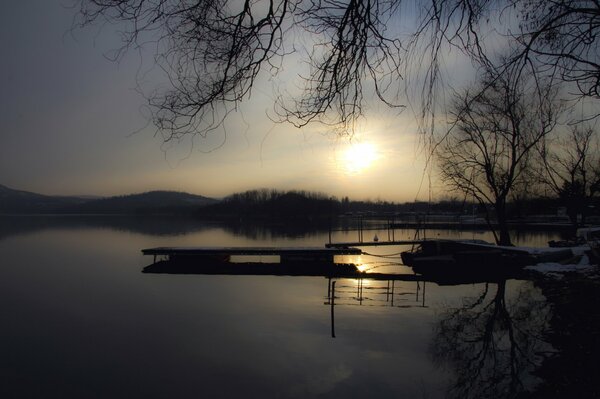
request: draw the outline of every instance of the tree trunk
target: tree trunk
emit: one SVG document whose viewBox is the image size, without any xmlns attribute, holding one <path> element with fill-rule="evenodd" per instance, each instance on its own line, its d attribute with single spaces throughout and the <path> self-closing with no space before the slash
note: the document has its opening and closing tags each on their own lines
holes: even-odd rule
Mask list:
<svg viewBox="0 0 600 399">
<path fill-rule="evenodd" d="M 509 246 L 513 246 L 508 228 L 507 218 L 506 211 L 506 205 L 504 201 L 497 201 L 496 204 L 496 214 L 498 226 L 499 233 L 497 237 L 497 245 Z"/>
</svg>

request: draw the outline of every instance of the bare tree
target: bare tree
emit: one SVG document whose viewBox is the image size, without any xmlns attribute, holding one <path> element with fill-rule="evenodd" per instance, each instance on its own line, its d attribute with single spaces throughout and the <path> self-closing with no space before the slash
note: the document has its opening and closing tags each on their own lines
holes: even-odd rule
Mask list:
<svg viewBox="0 0 600 399">
<path fill-rule="evenodd" d="M 513 194 L 526 189 L 531 176 L 530 169 L 531 156 L 537 145 L 552 132 L 557 122 L 558 108 L 554 100 L 555 92 L 548 86 L 539 84 L 534 79 L 526 79 L 518 72 L 514 79 L 503 74 L 498 75 L 493 71 L 488 71 L 479 84 L 457 96 L 451 106 L 452 124 L 445 137 L 436 150 L 442 181 L 452 190 L 456 190 L 474 198 L 479 202 L 489 215 L 493 212 L 498 228 L 492 228 L 498 245 L 512 245 L 507 222 L 507 203 Z"/>
<path fill-rule="evenodd" d="M 556 195 L 567 208 L 568 215 L 576 228 L 578 224 L 578 215 L 582 216 L 581 223 L 585 223 L 585 217 L 593 198 L 600 194 L 600 142 L 597 132 L 590 127 L 574 126 L 568 136 L 560 138 L 553 142 L 543 144 L 540 148 L 541 161 L 540 181 Z"/>
</svg>

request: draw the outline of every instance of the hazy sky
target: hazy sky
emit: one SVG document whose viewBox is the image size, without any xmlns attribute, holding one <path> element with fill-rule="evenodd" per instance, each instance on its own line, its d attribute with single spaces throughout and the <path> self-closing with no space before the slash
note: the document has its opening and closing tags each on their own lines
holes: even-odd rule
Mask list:
<svg viewBox="0 0 600 399">
<path fill-rule="evenodd" d="M 272 124 L 265 115 L 272 107 L 271 90 L 258 88 L 242 112 L 226 122 L 227 138 L 221 133 L 206 140 L 196 139 L 194 143 L 184 142 L 166 148 L 152 126 L 148 126 L 144 117 L 144 99 L 136 90 L 136 74 L 140 67 L 140 58 L 132 53 L 116 64 L 104 56 L 118 44 L 110 26 L 103 29 L 92 28 L 70 34 L 69 29 L 75 11 L 67 8 L 58 0 L 8 1 L 0 15 L 1 51 L 0 75 L 4 79 L 0 96 L 0 116 L 2 120 L 2 143 L 0 147 L 0 183 L 13 188 L 50 194 L 70 194 L 113 195 L 161 189 L 185 191 L 215 197 L 253 188 L 306 189 L 359 199 L 380 199 L 406 201 L 427 197 L 427 182 L 418 190 L 424 175 L 424 163 L 419 151 L 414 119 L 409 111 L 399 115 L 397 110 L 371 110 L 352 143 L 335 137 L 318 126 L 296 129 L 288 125 Z M 204 152 L 224 141 L 221 147 L 209 153 Z"/>
</svg>

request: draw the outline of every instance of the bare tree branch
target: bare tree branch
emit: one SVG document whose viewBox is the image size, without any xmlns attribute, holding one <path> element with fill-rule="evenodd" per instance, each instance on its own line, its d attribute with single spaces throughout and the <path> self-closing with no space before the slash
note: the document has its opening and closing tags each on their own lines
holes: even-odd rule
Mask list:
<svg viewBox="0 0 600 399">
<path fill-rule="evenodd" d="M 284 62 L 298 47 L 292 34 L 300 34 L 308 43 L 298 62 L 310 69 L 302 75 L 303 89 L 289 98 L 284 95 L 275 96 L 275 120 L 290 122 L 299 128 L 313 122 L 323 123 L 342 134 L 351 134 L 373 98 L 393 107 L 406 105 L 399 98 L 401 89 L 417 81 L 421 88 L 419 114 L 425 131 L 433 133 L 439 110 L 441 80 L 444 73 L 444 59 L 451 52 L 464 55 L 476 71 L 495 70 L 497 75 L 518 83 L 523 75 L 535 71 L 533 77 L 554 84 L 565 84 L 572 88 L 570 97 L 600 99 L 600 56 L 598 38 L 600 23 L 600 4 L 595 0 L 429 0 L 417 3 L 423 12 L 408 15 L 411 19 L 404 30 L 399 25 L 407 16 L 401 8 L 402 0 L 73 0 L 79 2 L 78 26 L 107 22 L 124 28 L 122 35 L 123 45 L 113 55 L 118 58 L 129 49 L 152 43 L 156 48 L 156 61 L 168 79 L 168 86 L 149 95 L 153 123 L 163 132 L 166 142 L 190 134 L 206 135 L 222 126 L 224 119 L 250 97 L 257 83 L 279 73 Z M 584 119 L 599 116 L 598 107 L 592 107 Z M 500 59 L 496 55 L 511 50 L 511 57 Z M 411 78 L 410 74 L 422 76 L 422 80 Z"/>
</svg>

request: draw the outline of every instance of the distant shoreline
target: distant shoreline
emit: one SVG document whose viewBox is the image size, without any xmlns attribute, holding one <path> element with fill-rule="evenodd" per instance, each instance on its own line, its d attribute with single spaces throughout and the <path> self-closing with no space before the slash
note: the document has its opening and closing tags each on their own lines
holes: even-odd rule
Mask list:
<svg viewBox="0 0 600 399">
<path fill-rule="evenodd" d="M 52 218 L 69 218 L 73 217 L 92 218 L 143 218 L 152 219 L 169 218 L 184 219 L 190 221 L 217 222 L 230 223 L 234 221 L 242 223 L 289 221 L 296 221 L 305 224 L 312 222 L 306 218 L 310 215 L 245 215 L 241 217 L 237 215 L 209 215 L 181 212 L 166 212 L 162 213 L 144 212 L 85 213 L 68 213 L 55 212 L 51 213 L 0 213 L 1 218 L 16 218 L 25 217 L 41 218 L 45 217 Z M 363 224 L 361 230 L 396 229 L 433 229 L 462 231 L 467 230 L 486 231 L 491 228 L 485 223 L 443 222 L 433 222 L 395 221 L 393 217 L 373 215 L 361 217 Z M 533 231 L 558 231 L 562 232 L 575 229 L 573 224 L 552 222 L 514 222 L 508 222 L 510 230 Z M 312 217 L 314 222 L 320 225 L 327 221 L 348 226 L 350 230 L 357 229 L 352 222 L 359 220 L 357 216 L 338 215 L 331 217 L 316 215 Z M 492 222 L 491 227 L 497 228 L 497 224 Z"/>
</svg>

